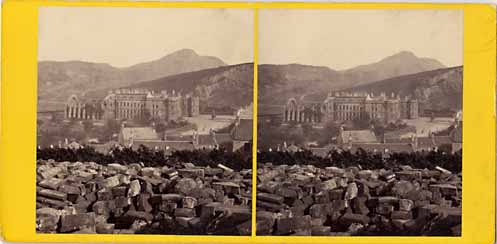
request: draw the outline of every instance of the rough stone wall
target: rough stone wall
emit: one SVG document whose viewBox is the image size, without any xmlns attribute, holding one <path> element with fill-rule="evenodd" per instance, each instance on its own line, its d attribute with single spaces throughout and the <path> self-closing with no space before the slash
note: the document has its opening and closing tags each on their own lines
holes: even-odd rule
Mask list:
<svg viewBox="0 0 497 244">
<path fill-rule="evenodd" d="M 311 235 L 320 236 L 341 235 L 424 236 L 461 236 L 461 174 L 456 175 L 444 169 L 434 170 L 420 170 L 404 166 L 391 170 L 364 170 L 354 167 L 344 169 L 335 167 L 318 168 L 311 166 L 285 165 L 275 166 L 266 163 L 258 168 L 257 197 L 257 235 Z"/>
<path fill-rule="evenodd" d="M 37 165 L 36 228 L 39 233 L 59 233 L 150 234 L 245 235 L 251 234 L 251 169 L 238 172 L 221 165 L 217 168 L 197 167 L 189 162 L 176 167 L 143 167 L 138 164 L 123 165 L 117 164 L 101 165 L 91 162 L 59 162 L 39 160 Z"/>
</svg>

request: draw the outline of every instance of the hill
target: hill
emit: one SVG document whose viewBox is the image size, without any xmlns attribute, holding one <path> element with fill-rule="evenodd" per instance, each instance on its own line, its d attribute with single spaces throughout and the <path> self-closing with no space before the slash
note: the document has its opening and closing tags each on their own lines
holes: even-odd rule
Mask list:
<svg viewBox="0 0 497 244">
<path fill-rule="evenodd" d="M 311 93 L 319 92 L 323 90 L 328 90 L 332 87 L 343 88 L 347 87 L 347 83 L 340 80 L 340 76 L 338 72 L 327 67 L 295 64 L 279 65 L 264 64 L 258 66 L 258 82 L 259 88 L 258 92 L 259 98 L 259 103 L 264 104 L 284 104 L 289 97 L 298 96 Z"/>
<path fill-rule="evenodd" d="M 345 79 L 353 83 L 354 86 L 366 84 L 372 82 L 386 79 L 399 76 L 417 73 L 425 71 L 440 69 L 446 67 L 441 63 L 434 59 L 418 57 L 411 52 L 407 51 L 403 51 L 387 57 L 375 63 L 365 65 L 361 65 L 351 69 L 345 70 L 340 72 Z"/>
<path fill-rule="evenodd" d="M 138 83 L 128 87 L 133 88 L 144 88 L 155 91 L 166 90 L 187 93 L 193 92 L 198 95 L 212 107 L 239 107 L 249 105 L 253 99 L 253 63 L 242 64 L 226 66 L 179 74 L 145 82 Z M 100 95 L 104 95 L 106 91 L 100 91 Z"/>
<path fill-rule="evenodd" d="M 354 87 L 347 90 L 352 91 L 363 91 L 377 93 L 384 92 L 387 94 L 395 93 L 404 96 L 416 96 L 426 107 L 434 109 L 445 109 L 458 110 L 462 109 L 462 91 L 463 69 L 462 65 L 457 67 L 447 68 L 413 74 L 411 75 L 401 76 Z"/>
<path fill-rule="evenodd" d="M 171 75 L 200 70 L 223 66 L 227 65 L 223 61 L 218 58 L 210 56 L 200 56 L 194 51 L 190 49 L 183 49 L 165 56 L 157 60 L 149 62 L 137 64 L 123 69 L 128 79 L 139 82 L 140 81 L 147 81 Z"/>
<path fill-rule="evenodd" d="M 296 64 L 280 65 L 263 64 L 259 66 L 259 102 L 262 104 L 284 104 L 289 97 L 298 97 L 311 94 L 326 94 L 332 90 L 341 90 L 350 88 L 356 86 L 364 85 L 381 80 L 399 76 L 444 68 L 443 64 L 433 59 L 416 57 L 412 52 L 403 51 L 371 64 L 361 65 L 351 69 L 339 71 L 331 69 L 327 67 Z"/>
<path fill-rule="evenodd" d="M 134 65 L 129 67 L 119 68 L 103 63 L 97 63 L 78 61 L 68 61 L 64 62 L 50 61 L 40 61 L 38 64 L 38 82 L 39 110 L 47 110 L 57 108 L 72 94 L 82 95 L 94 90 L 111 89 L 127 86 L 148 80 L 156 79 L 161 77 L 210 68 L 225 66 L 226 64 L 218 58 L 207 56 L 201 56 L 189 49 L 183 49 L 153 61 Z"/>
</svg>

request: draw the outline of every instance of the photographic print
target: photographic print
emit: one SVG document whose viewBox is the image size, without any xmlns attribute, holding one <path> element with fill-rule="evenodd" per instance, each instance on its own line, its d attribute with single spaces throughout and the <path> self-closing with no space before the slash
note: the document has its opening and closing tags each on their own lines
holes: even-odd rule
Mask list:
<svg viewBox="0 0 497 244">
<path fill-rule="evenodd" d="M 257 223 L 257 235 L 333 236 L 461 236 L 462 142 L 463 10 L 314 10 L 264 9 L 259 12 L 258 122 Z"/>
<path fill-rule="evenodd" d="M 37 233 L 150 234 L 194 235 L 251 235 L 253 77 L 253 9 L 176 8 L 45 7 L 39 10 L 37 138 L 36 227 Z"/>
</svg>

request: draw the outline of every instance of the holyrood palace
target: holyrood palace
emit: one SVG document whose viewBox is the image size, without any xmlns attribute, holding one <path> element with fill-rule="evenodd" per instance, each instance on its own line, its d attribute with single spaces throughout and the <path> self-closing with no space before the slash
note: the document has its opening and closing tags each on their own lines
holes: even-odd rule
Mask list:
<svg viewBox="0 0 497 244">
<path fill-rule="evenodd" d="M 418 100 L 407 97 L 402 98 L 398 95 L 392 93 L 390 97 L 383 93 L 378 96 L 372 94 L 362 93 L 350 93 L 338 92 L 333 94 L 329 93 L 324 101 L 307 101 L 303 98 L 299 99 L 294 98 L 290 98 L 285 105 L 283 118 L 285 122 L 294 122 L 301 123 L 305 122 L 312 123 L 321 123 L 331 121 L 348 121 L 364 119 L 375 119 L 387 123 L 396 121 L 400 119 L 413 119 L 418 118 Z"/>
<path fill-rule="evenodd" d="M 183 117 L 193 117 L 199 115 L 199 97 L 191 95 L 183 95 L 174 91 L 170 93 L 163 91 L 159 93 L 155 93 L 151 91 L 142 89 L 120 89 L 109 93 L 104 99 L 91 99 L 79 98 L 75 95 L 70 96 L 65 106 L 64 116 L 67 119 L 99 120 L 114 119 L 122 120 L 129 119 L 143 118 L 146 116 L 152 119 L 156 119 L 168 121 L 176 121 Z"/>
</svg>

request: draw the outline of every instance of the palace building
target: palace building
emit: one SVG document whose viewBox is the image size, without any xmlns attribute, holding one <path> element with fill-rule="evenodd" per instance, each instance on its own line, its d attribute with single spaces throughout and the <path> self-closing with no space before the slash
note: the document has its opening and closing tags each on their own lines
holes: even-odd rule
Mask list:
<svg viewBox="0 0 497 244">
<path fill-rule="evenodd" d="M 176 121 L 184 117 L 193 117 L 199 115 L 199 97 L 192 95 L 183 95 L 174 91 L 170 93 L 164 91 L 157 93 L 141 89 L 121 89 L 109 93 L 105 98 L 99 101 L 95 99 L 90 100 L 79 98 L 75 95 L 71 96 L 66 103 L 65 114 L 65 119 L 87 119 L 91 120 L 112 119 L 124 120 L 129 119 L 143 118 L 147 117 L 152 119 L 156 119 L 168 121 Z"/>
<path fill-rule="evenodd" d="M 349 121 L 365 119 L 376 119 L 387 123 L 396 121 L 400 119 L 413 119 L 418 118 L 418 100 L 407 97 L 402 98 L 398 95 L 392 93 L 389 98 L 383 93 L 377 97 L 372 94 L 360 93 L 336 93 L 332 96 L 331 92 L 323 101 L 307 101 L 302 98 L 300 99 L 290 98 L 284 107 L 283 122 L 312 123 L 324 123 L 330 121 Z"/>
</svg>

